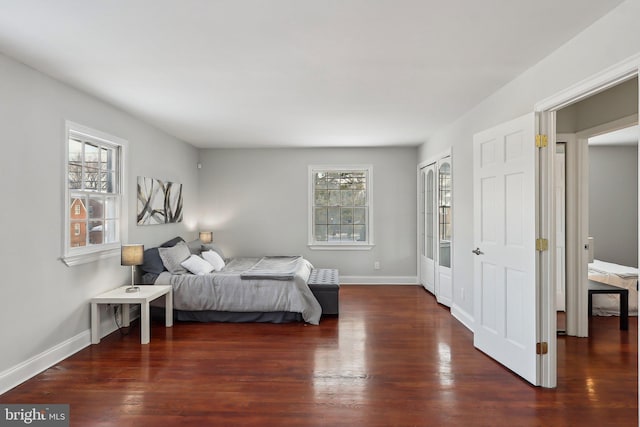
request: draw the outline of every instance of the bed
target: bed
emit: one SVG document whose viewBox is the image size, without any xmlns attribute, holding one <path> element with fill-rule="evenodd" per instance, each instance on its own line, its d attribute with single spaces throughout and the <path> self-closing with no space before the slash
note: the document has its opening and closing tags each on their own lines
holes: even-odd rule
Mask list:
<svg viewBox="0 0 640 427">
<path fill-rule="evenodd" d="M 591 280 L 628 289 L 629 293 L 629 316 L 638 316 L 638 293 L 637 289 L 638 277 L 638 269 L 634 267 L 630 267 L 595 259 L 592 263 L 589 263 L 588 274 L 588 278 Z M 593 314 L 604 316 L 616 316 L 620 315 L 619 306 L 619 295 L 593 295 Z"/>
<path fill-rule="evenodd" d="M 197 241 L 185 242 L 179 237 L 159 246 L 145 251 L 145 263 L 142 267 L 143 283 L 171 285 L 173 290 L 174 318 L 179 321 L 222 322 L 261 322 L 282 323 L 300 321 L 314 325 L 318 324 L 323 310 L 307 284 L 313 265 L 301 256 L 278 256 L 226 258 L 218 246 Z M 204 271 L 221 260 L 214 271 Z M 204 266 L 202 271 L 192 266 L 190 262 Z M 203 264 L 203 260 L 208 261 L 210 265 Z M 211 256 L 216 254 L 216 259 L 212 260 Z"/>
</svg>

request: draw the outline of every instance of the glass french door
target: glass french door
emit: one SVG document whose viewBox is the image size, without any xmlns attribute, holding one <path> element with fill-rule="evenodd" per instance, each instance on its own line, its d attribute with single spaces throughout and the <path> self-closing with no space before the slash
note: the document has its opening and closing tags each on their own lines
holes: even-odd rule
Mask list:
<svg viewBox="0 0 640 427">
<path fill-rule="evenodd" d="M 436 232 L 437 224 L 436 195 L 436 162 L 421 168 L 420 175 L 420 264 L 420 276 L 421 282 L 426 289 L 435 294 L 436 290 Z"/>
<path fill-rule="evenodd" d="M 438 263 L 436 271 L 436 297 L 438 301 L 444 305 L 451 306 L 453 299 L 452 266 L 452 229 L 453 231 L 452 217 L 452 171 L 451 156 L 446 156 L 439 160 L 437 166 L 438 177 L 437 190 L 437 222 L 438 226 L 437 243 L 438 252 L 437 259 Z"/>
</svg>

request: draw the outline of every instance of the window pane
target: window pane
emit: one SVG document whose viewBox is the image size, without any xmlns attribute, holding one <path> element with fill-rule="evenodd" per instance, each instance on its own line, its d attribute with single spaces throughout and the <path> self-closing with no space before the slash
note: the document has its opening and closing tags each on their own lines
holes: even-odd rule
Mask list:
<svg viewBox="0 0 640 427">
<path fill-rule="evenodd" d="M 353 208 L 341 208 L 341 224 L 353 224 Z"/>
<path fill-rule="evenodd" d="M 340 238 L 341 241 L 353 241 L 353 225 L 344 225 L 344 223 L 341 227 L 341 231 Z"/>
<path fill-rule="evenodd" d="M 342 202 L 341 200 L 341 205 L 344 206 L 354 206 L 354 192 L 351 190 L 343 190 L 341 196 Z"/>
<path fill-rule="evenodd" d="M 72 189 L 82 189 L 82 169 L 81 165 L 75 164 L 69 164 L 68 169 L 69 167 L 69 176 L 68 174 L 69 188 Z"/>
<path fill-rule="evenodd" d="M 325 225 L 316 225 L 315 227 L 315 231 L 314 233 L 316 242 L 317 241 L 327 241 L 327 226 Z"/>
<path fill-rule="evenodd" d="M 353 179 L 350 188 L 355 189 L 361 190 L 366 188 L 366 180 L 363 175 L 362 177 L 355 178 Z"/>
<path fill-rule="evenodd" d="M 451 239 L 451 168 L 448 163 L 444 163 L 440 166 L 439 173 L 439 217 L 440 239 L 445 241 Z"/>
<path fill-rule="evenodd" d="M 328 241 L 339 241 L 340 239 L 340 225 L 329 225 L 328 228 Z"/>
<path fill-rule="evenodd" d="M 314 174 L 314 187 L 317 189 L 326 189 L 327 187 L 326 174 L 322 172 L 318 172 Z"/>
<path fill-rule="evenodd" d="M 76 197 L 72 196 L 70 200 L 70 220 L 83 220 L 87 218 L 87 211 L 85 205 L 85 201 L 80 197 Z"/>
<path fill-rule="evenodd" d="M 360 189 L 364 188 L 364 184 L 366 175 L 365 172 L 354 171 L 349 173 L 345 175 L 345 182 L 346 188 L 353 189 Z"/>
<path fill-rule="evenodd" d="M 99 168 L 100 154 L 100 150 L 98 146 L 94 144 L 90 143 L 85 143 L 85 151 L 84 158 L 86 166 L 95 168 Z"/>
<path fill-rule="evenodd" d="M 104 221 L 105 227 L 103 235 L 104 242 L 102 243 L 112 243 L 117 242 L 117 222 L 114 220 Z"/>
<path fill-rule="evenodd" d="M 71 221 L 70 224 L 71 225 L 70 230 L 70 247 L 77 247 L 86 246 L 86 223 L 83 221 Z"/>
<path fill-rule="evenodd" d="M 328 216 L 327 208 L 315 208 L 315 224 L 327 224 Z M 326 233 L 326 228 L 325 230 L 325 235 Z"/>
<path fill-rule="evenodd" d="M 339 224 L 340 222 L 340 208 L 336 207 L 333 207 L 328 209 L 328 224 Z"/>
<path fill-rule="evenodd" d="M 84 183 L 84 189 L 90 191 L 97 191 L 99 188 L 99 170 L 93 167 L 89 167 L 85 166 L 84 171 L 83 177 Z"/>
<path fill-rule="evenodd" d="M 435 242 L 434 217 L 435 213 L 434 210 L 435 202 L 434 204 L 435 194 L 435 174 L 433 170 L 429 170 L 427 176 L 427 180 L 425 192 L 426 196 L 426 255 L 428 259 L 434 259 L 434 246 Z"/>
<path fill-rule="evenodd" d="M 112 193 L 114 192 L 114 172 L 108 171 L 110 172 L 101 172 L 100 175 L 100 184 L 99 191 L 103 192 Z"/>
<path fill-rule="evenodd" d="M 334 172 L 332 173 L 328 173 L 327 176 L 327 188 L 332 189 L 339 189 L 340 187 L 340 173 L 338 172 Z"/>
<path fill-rule="evenodd" d="M 89 244 L 102 244 L 104 241 L 103 237 L 104 231 L 104 226 L 103 221 L 89 221 Z"/>
<path fill-rule="evenodd" d="M 102 147 L 101 152 L 100 164 L 102 170 L 107 170 L 114 171 L 114 152 L 115 150 L 110 148 Z"/>
<path fill-rule="evenodd" d="M 69 141 L 69 163 L 81 164 L 82 160 L 82 142 L 79 140 L 71 138 Z"/>
<path fill-rule="evenodd" d="M 364 208 L 354 208 L 353 211 L 353 223 L 356 224 L 366 224 L 366 209 Z"/>
<path fill-rule="evenodd" d="M 315 191 L 315 203 L 313 203 L 317 206 L 325 206 L 328 204 L 329 198 L 329 192 L 325 190 L 319 190 Z"/>
<path fill-rule="evenodd" d="M 354 240 L 357 241 L 365 241 L 367 240 L 366 231 L 366 226 L 364 225 L 354 225 Z"/>
<path fill-rule="evenodd" d="M 68 168 L 69 177 L 68 175 L 69 187 L 71 189 L 82 189 L 82 143 L 75 139 L 69 139 Z"/>
<path fill-rule="evenodd" d="M 340 195 L 340 191 L 338 190 L 330 190 L 329 193 L 329 200 L 328 204 L 331 206 L 339 206 L 341 201 Z"/>
<path fill-rule="evenodd" d="M 450 254 L 450 242 L 448 241 L 443 241 L 440 243 L 439 260 L 439 264 L 442 266 L 446 267 L 450 267 L 451 265 Z"/>
<path fill-rule="evenodd" d="M 114 197 L 107 197 L 104 201 L 104 217 L 107 219 L 116 219 L 117 217 L 117 209 L 118 205 L 117 203 L 118 199 Z"/>
<path fill-rule="evenodd" d="M 104 216 L 104 203 L 102 198 L 89 197 L 89 219 L 102 219 Z"/>
<path fill-rule="evenodd" d="M 353 205 L 356 206 L 366 206 L 367 201 L 366 198 L 366 191 L 364 190 L 357 190 L 359 191 L 354 191 L 354 201 Z"/>
</svg>

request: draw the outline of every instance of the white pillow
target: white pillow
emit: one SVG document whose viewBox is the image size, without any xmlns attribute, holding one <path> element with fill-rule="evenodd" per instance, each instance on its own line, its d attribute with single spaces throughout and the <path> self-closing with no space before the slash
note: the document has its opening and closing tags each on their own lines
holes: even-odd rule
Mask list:
<svg viewBox="0 0 640 427">
<path fill-rule="evenodd" d="M 211 272 L 214 268 L 210 263 L 196 255 L 191 255 L 188 259 L 182 262 L 181 265 L 194 274 L 198 275 L 202 275 Z"/>
<path fill-rule="evenodd" d="M 203 251 L 201 255 L 207 262 L 213 266 L 214 271 L 220 271 L 225 265 L 225 263 L 221 256 L 215 251 L 210 250 L 208 251 Z"/>
</svg>

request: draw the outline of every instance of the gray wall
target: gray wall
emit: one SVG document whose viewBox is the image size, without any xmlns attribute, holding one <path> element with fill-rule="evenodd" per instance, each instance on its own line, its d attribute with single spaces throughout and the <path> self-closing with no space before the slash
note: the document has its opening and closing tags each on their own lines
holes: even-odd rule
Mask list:
<svg viewBox="0 0 640 427">
<path fill-rule="evenodd" d="M 452 314 L 469 326 L 473 328 L 473 257 L 471 250 L 475 247 L 473 239 L 473 134 L 533 111 L 535 104 L 564 90 L 634 55 L 640 54 L 640 27 L 637 23 L 637 18 L 640 14 L 640 0 L 627 0 L 567 43 L 475 107 L 449 126 L 433 135 L 420 148 L 420 159 L 425 160 L 451 147 L 453 162 L 453 186 L 454 190 L 453 205 L 453 266 L 453 294 Z M 524 26 L 521 31 L 529 31 Z"/>
<path fill-rule="evenodd" d="M 177 234 L 189 236 L 197 229 L 197 150 L 139 121 L 117 109 L 0 54 L 0 129 L 3 153 L 0 157 L 0 171 L 5 193 L 0 219 L 3 241 L 0 265 L 3 276 L 0 292 L 0 338 L 0 393 L 12 367 L 68 341 L 89 343 L 89 299 L 99 293 L 126 283 L 130 276 L 130 269 L 120 266 L 119 257 L 67 268 L 60 260 L 62 245 L 65 119 L 129 140 L 129 152 L 126 167 L 128 215 L 128 241 L 149 245 L 156 244 Z M 136 179 L 138 175 L 169 179 L 184 184 L 185 222 L 170 226 L 137 227 L 135 223 Z"/>
<path fill-rule="evenodd" d="M 226 255 L 302 254 L 317 267 L 339 268 L 341 276 L 355 276 L 367 278 L 384 276 L 385 280 L 394 281 L 399 276 L 415 282 L 416 269 L 416 185 L 417 147 L 406 148 L 256 149 L 208 149 L 200 151 L 200 226 L 214 231 L 214 240 L 221 245 Z M 373 164 L 373 199 L 375 248 L 367 251 L 310 250 L 307 246 L 308 206 L 308 168 L 309 164 Z M 374 261 L 380 261 L 381 270 L 373 270 Z"/>
<path fill-rule="evenodd" d="M 589 146 L 589 234 L 595 238 L 595 258 L 600 260 L 624 265 L 637 267 L 638 260 L 638 146 Z"/>
</svg>

